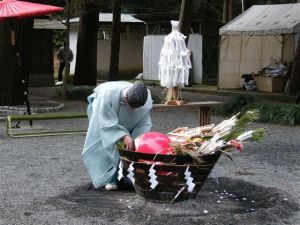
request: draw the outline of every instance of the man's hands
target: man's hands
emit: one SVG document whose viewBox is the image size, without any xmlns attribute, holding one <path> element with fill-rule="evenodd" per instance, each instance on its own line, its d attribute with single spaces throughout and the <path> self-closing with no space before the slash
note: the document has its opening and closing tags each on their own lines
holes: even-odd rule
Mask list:
<svg viewBox="0 0 300 225">
<path fill-rule="evenodd" d="M 123 138 L 123 142 L 125 146 L 126 150 L 131 150 L 129 151 L 133 150 L 133 142 L 132 138 L 128 135 L 125 135 Z"/>
</svg>

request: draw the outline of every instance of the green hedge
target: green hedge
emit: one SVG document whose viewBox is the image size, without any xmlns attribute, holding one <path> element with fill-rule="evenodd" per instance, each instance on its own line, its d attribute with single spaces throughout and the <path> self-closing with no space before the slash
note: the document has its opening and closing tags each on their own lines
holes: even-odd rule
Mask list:
<svg viewBox="0 0 300 225">
<path fill-rule="evenodd" d="M 264 101 L 259 97 L 252 95 L 237 95 L 232 97 L 221 106 L 214 107 L 213 112 L 215 114 L 225 116 L 229 116 L 235 114 L 239 112 L 243 113 L 249 110 L 259 110 L 259 117 L 257 122 L 270 123 L 295 126 L 293 125 L 300 125 L 300 104 L 270 102 Z"/>
<path fill-rule="evenodd" d="M 89 95 L 93 93 L 93 88 L 94 90 L 95 86 L 80 86 L 68 85 L 66 89 L 66 98 L 72 100 L 85 100 Z"/>
<path fill-rule="evenodd" d="M 85 100 L 89 95 L 93 93 L 93 88 L 94 90 L 95 86 L 80 86 L 68 85 L 66 91 L 66 95 L 67 99 L 72 100 Z M 161 103 L 161 99 L 157 96 L 156 95 L 152 95 L 153 102 L 156 104 L 157 104 Z"/>
</svg>

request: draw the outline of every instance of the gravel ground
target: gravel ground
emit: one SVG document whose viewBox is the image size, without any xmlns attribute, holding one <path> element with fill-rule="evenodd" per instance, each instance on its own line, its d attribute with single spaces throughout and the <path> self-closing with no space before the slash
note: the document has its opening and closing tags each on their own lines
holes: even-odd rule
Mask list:
<svg viewBox="0 0 300 225">
<path fill-rule="evenodd" d="M 93 191 L 81 158 L 81 153 L 85 138 L 85 135 L 74 135 L 49 137 L 11 138 L 5 134 L 5 124 L 2 120 L 0 124 L 0 216 L 0 224 L 122 224 L 178 224 L 182 223 L 193 224 L 259 224 L 283 224 L 298 225 L 300 220 L 299 208 L 300 198 L 299 190 L 300 184 L 299 162 L 300 138 L 300 126 L 294 127 L 254 123 L 251 127 L 266 127 L 266 134 L 263 143 L 259 144 L 252 143 L 245 146 L 244 152 L 234 154 L 232 162 L 222 156 L 217 163 L 209 178 L 196 199 L 173 204 L 166 204 L 149 202 L 137 197 L 134 191 L 119 191 L 115 192 Z M 165 132 L 180 126 L 198 126 L 198 114 L 192 110 L 183 110 L 169 109 L 167 110 L 156 110 L 152 113 L 153 131 Z M 52 130 L 66 127 L 87 128 L 87 119 L 34 122 L 34 126 Z M 223 101 L 225 97 L 196 93 L 183 93 L 184 98 L 191 101 L 210 100 Z M 84 111 L 86 106 L 85 102 L 79 101 L 66 101 L 63 111 Z M 211 121 L 216 124 L 225 118 L 213 116 Z M 160 90 L 154 87 L 152 92 L 159 96 Z M 48 93 L 52 100 L 57 97 L 54 92 Z M 37 96 L 42 94 L 36 90 Z"/>
</svg>

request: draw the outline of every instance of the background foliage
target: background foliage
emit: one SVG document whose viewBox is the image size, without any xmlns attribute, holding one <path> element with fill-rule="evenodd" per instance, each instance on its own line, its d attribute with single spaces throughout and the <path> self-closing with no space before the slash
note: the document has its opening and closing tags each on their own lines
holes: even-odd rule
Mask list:
<svg viewBox="0 0 300 225">
<path fill-rule="evenodd" d="M 259 111 L 259 116 L 257 122 L 278 124 L 294 126 L 295 125 L 300 125 L 300 104 L 290 103 L 282 103 L 265 101 L 259 97 L 254 95 L 237 95 L 232 97 L 226 102 L 221 106 L 216 107 L 212 110 L 215 114 L 225 116 L 227 117 L 235 114 L 239 112 L 243 113 L 250 110 L 253 111 Z"/>
<path fill-rule="evenodd" d="M 63 45 L 65 38 L 65 32 L 62 30 L 53 30 L 53 39 L 54 49 L 57 50 L 62 46 L 63 46 Z"/>
</svg>

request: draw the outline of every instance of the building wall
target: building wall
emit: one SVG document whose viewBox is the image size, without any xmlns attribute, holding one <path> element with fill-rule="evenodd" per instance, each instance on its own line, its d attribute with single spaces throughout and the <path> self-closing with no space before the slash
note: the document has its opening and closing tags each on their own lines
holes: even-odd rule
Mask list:
<svg viewBox="0 0 300 225">
<path fill-rule="evenodd" d="M 78 32 L 78 28 L 79 28 L 78 24 L 73 24 L 75 25 L 70 26 L 69 45 L 70 48 L 73 52 L 74 56 L 73 60 L 70 65 L 70 74 L 74 74 L 75 72 L 76 57 L 77 51 L 77 44 Z"/>
<path fill-rule="evenodd" d="M 221 36 L 220 41 L 219 67 L 218 80 L 218 88 L 225 89 L 238 89 L 242 88 L 243 79 L 241 79 L 241 75 L 246 74 L 256 73 L 265 67 L 269 66 L 273 59 L 278 60 L 282 60 L 282 50 L 283 36 L 241 36 L 237 35 L 235 36 Z"/>
<path fill-rule="evenodd" d="M 142 72 L 143 64 L 143 59 L 142 55 L 143 49 L 143 44 L 142 40 L 121 40 L 120 46 L 119 63 L 119 69 L 120 79 L 126 79 L 135 77 Z M 110 59 L 111 40 L 98 40 L 97 46 L 98 50 L 97 55 L 97 70 L 99 79 L 107 79 L 109 69 Z"/>
<path fill-rule="evenodd" d="M 143 49 L 143 43 L 142 38 L 136 38 L 141 36 L 140 33 L 136 34 L 133 32 L 138 32 L 138 29 L 133 28 L 131 29 L 127 29 L 127 35 L 123 34 L 123 38 L 121 38 L 120 47 L 120 52 L 119 69 L 121 78 L 125 79 L 137 76 L 138 74 L 142 72 L 143 63 L 142 59 Z M 107 79 L 108 69 L 109 71 L 110 55 L 111 44 L 110 37 L 110 33 L 106 32 L 106 39 L 98 39 L 97 46 L 97 67 L 98 79 Z M 71 26 L 70 33 L 70 47 L 74 53 L 74 59 L 70 66 L 70 74 L 74 74 L 75 70 L 77 47 L 78 24 Z M 104 27 L 107 32 L 110 29 Z M 100 30 L 100 32 L 104 30 Z"/>
<path fill-rule="evenodd" d="M 164 39 L 165 35 L 148 35 L 144 37 L 144 44 L 143 49 L 144 47 L 143 54 L 143 75 L 144 79 L 153 80 L 158 80 L 158 64 L 160 56 L 160 52 L 164 42 Z"/>
</svg>

